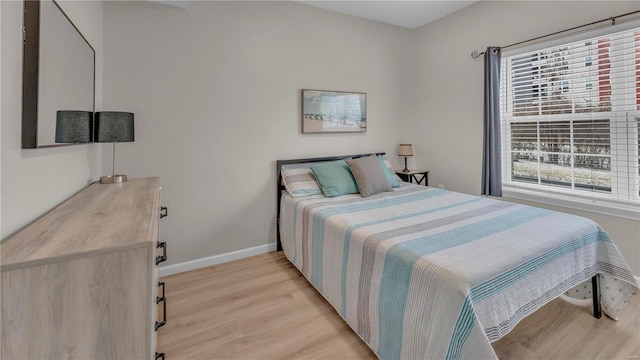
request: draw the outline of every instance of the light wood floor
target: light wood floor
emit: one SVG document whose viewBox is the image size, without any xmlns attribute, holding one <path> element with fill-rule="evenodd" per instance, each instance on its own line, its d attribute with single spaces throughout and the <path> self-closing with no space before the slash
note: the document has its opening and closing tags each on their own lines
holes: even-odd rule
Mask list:
<svg viewBox="0 0 640 360">
<path fill-rule="evenodd" d="M 266 254 L 163 278 L 166 283 L 168 303 L 168 324 L 158 332 L 158 350 L 166 353 L 167 359 L 375 359 L 376 357 L 356 334 L 352 332 L 336 312 L 285 258 L 282 252 Z M 575 305 L 558 298 L 524 320 L 510 333 L 493 345 L 500 359 L 612 359 L 637 360 L 640 353 L 640 296 L 634 296 L 618 322 L 605 317 L 599 320 L 592 317 L 590 305 Z"/>
</svg>

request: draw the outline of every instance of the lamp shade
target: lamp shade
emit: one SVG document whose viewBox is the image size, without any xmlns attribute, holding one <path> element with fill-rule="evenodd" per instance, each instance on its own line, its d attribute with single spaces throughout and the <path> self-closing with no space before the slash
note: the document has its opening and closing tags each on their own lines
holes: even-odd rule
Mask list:
<svg viewBox="0 0 640 360">
<path fill-rule="evenodd" d="M 134 113 L 125 112 L 105 111 L 107 112 L 97 112 L 95 115 L 95 124 L 94 141 L 99 142 L 133 142 L 135 137 L 134 130 Z"/>
<path fill-rule="evenodd" d="M 66 110 L 61 110 L 56 112 L 56 120 L 55 143 L 87 143 L 92 141 L 93 129 L 93 113 L 88 111 Z"/>
<path fill-rule="evenodd" d="M 398 154 L 400 156 L 413 156 L 413 153 L 412 144 L 401 144 L 399 145 Z"/>
</svg>

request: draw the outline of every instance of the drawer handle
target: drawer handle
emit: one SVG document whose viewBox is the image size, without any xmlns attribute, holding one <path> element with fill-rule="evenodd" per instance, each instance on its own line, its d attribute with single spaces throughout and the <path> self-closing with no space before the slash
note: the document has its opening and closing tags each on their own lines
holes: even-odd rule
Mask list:
<svg viewBox="0 0 640 360">
<path fill-rule="evenodd" d="M 155 360 L 156 360 L 160 359 L 165 360 L 165 353 L 160 353 L 156 352 L 155 356 Z"/>
<path fill-rule="evenodd" d="M 163 254 L 156 257 L 156 265 L 157 265 L 167 260 L 167 243 L 165 242 L 158 242 L 157 244 L 157 248 L 163 250 Z"/>
<path fill-rule="evenodd" d="M 162 287 L 162 296 L 156 296 L 156 304 L 163 303 L 163 320 L 160 322 L 156 321 L 155 325 L 155 329 L 156 331 L 161 327 L 165 325 L 166 325 L 167 319 L 166 311 L 166 307 L 167 301 L 166 303 L 165 288 L 165 283 L 163 282 L 159 282 L 157 287 Z"/>
<path fill-rule="evenodd" d="M 160 211 L 160 218 L 163 218 L 168 216 L 168 208 L 165 206 L 161 206 Z"/>
</svg>

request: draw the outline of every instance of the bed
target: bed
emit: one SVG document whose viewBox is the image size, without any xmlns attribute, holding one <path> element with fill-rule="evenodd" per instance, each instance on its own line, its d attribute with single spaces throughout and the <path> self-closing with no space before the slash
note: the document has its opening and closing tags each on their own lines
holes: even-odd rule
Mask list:
<svg viewBox="0 0 640 360">
<path fill-rule="evenodd" d="M 307 176 L 310 166 L 335 162 L 345 158 L 359 159 L 370 154 L 278 161 L 278 248 L 335 309 L 349 325 L 381 359 L 497 359 L 491 344 L 512 330 L 519 321 L 569 289 L 592 278 L 594 294 L 594 315 L 599 316 L 600 299 L 609 297 L 617 303 L 627 301 L 618 294 L 598 293 L 597 274 L 607 274 L 625 284 L 625 298 L 636 292 L 638 285 L 627 264 L 607 234 L 594 222 L 585 218 L 523 205 L 406 183 L 366 197 L 358 193 L 327 197 L 317 191 Z M 382 153 L 377 153 L 381 167 L 390 166 Z M 287 186 L 285 178 L 302 186 Z"/>
</svg>

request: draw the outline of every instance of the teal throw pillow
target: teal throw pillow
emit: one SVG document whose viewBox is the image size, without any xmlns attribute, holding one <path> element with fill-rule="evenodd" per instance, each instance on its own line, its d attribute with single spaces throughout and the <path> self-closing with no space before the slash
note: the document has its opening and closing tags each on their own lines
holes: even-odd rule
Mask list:
<svg viewBox="0 0 640 360">
<path fill-rule="evenodd" d="M 344 160 L 340 160 L 331 162 L 310 166 L 320 186 L 323 193 L 326 197 L 334 197 L 349 194 L 359 193 L 359 189 L 351 172 L 348 166 Z"/>
<path fill-rule="evenodd" d="M 387 165 L 384 160 L 382 156 L 378 155 L 377 157 L 389 183 L 392 188 L 399 187 L 400 187 L 400 185 L 396 179 L 395 180 L 394 174 L 390 168 Z"/>
</svg>

